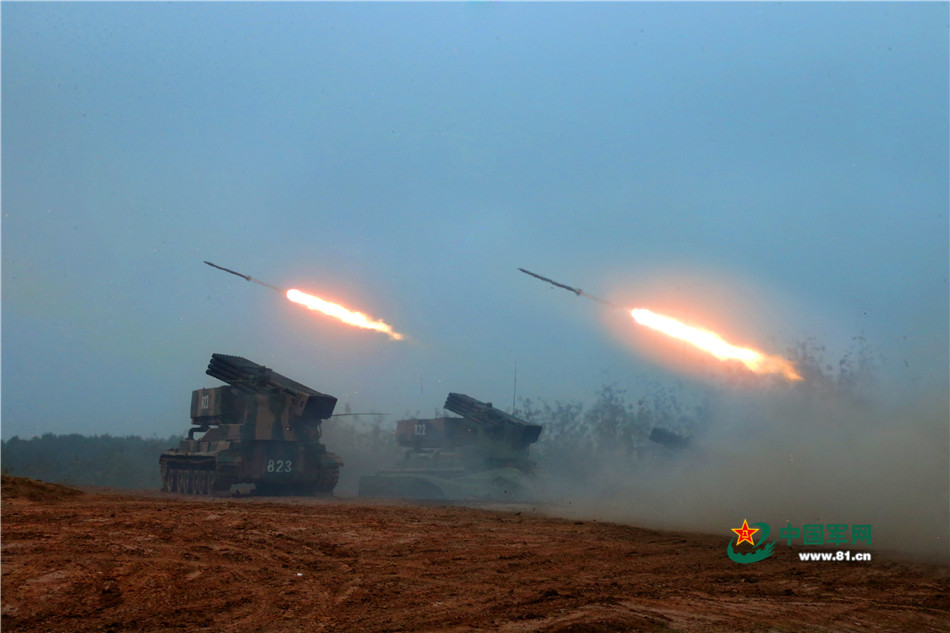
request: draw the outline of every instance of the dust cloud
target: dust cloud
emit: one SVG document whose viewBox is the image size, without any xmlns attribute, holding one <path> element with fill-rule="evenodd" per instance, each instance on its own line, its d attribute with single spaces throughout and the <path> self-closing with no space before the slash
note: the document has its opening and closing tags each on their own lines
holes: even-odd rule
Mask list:
<svg viewBox="0 0 950 633">
<path fill-rule="evenodd" d="M 769 523 L 774 538 L 787 526 L 801 529 L 804 524 L 837 524 L 856 525 L 872 525 L 872 549 L 894 550 L 932 560 L 947 560 L 950 528 L 950 440 L 948 436 L 949 409 L 947 391 L 936 386 L 930 394 L 893 398 L 874 388 L 871 378 L 847 372 L 831 377 L 813 367 L 805 382 L 754 390 L 735 386 L 718 389 L 702 408 L 688 448 L 674 451 L 649 442 L 632 451 L 602 446 L 595 451 L 578 450 L 578 458 L 597 462 L 592 468 L 563 462 L 569 451 L 556 451 L 561 463 L 543 460 L 549 497 L 564 511 L 573 516 L 723 534 L 725 540 L 744 520 Z M 840 549 L 867 547 L 849 542 Z M 791 546 L 803 546 L 799 538 Z"/>
</svg>

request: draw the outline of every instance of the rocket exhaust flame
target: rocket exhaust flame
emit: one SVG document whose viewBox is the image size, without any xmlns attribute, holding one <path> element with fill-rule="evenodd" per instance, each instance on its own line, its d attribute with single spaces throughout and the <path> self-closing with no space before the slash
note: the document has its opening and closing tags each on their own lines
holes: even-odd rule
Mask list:
<svg viewBox="0 0 950 633">
<path fill-rule="evenodd" d="M 296 289 L 285 290 L 236 271 L 205 261 L 204 263 L 215 268 L 237 276 L 251 282 L 257 283 L 285 295 L 291 301 L 305 306 L 310 309 L 314 310 L 335 318 L 345 323 L 356 327 L 378 331 L 386 334 L 394 340 L 403 340 L 403 335 L 393 331 L 392 327 L 380 320 L 375 320 L 360 312 L 350 310 L 337 304 L 303 292 Z"/>
<path fill-rule="evenodd" d="M 391 326 L 380 320 L 375 320 L 363 313 L 356 311 L 352 311 L 339 305 L 300 291 L 296 289 L 291 289 L 286 292 L 287 299 L 311 309 L 333 317 L 343 322 L 356 327 L 373 330 L 387 334 L 392 340 L 403 340 L 403 335 L 394 331 Z"/>
<path fill-rule="evenodd" d="M 802 380 L 791 362 L 781 357 L 768 355 L 756 350 L 732 345 L 713 332 L 684 324 L 670 317 L 654 313 L 648 309 L 638 308 L 629 312 L 637 323 L 677 339 L 685 341 L 723 361 L 738 361 L 754 373 L 779 373 L 789 380 Z M 576 288 L 555 281 L 519 267 L 521 272 L 561 288 L 601 303 L 610 307 L 626 311 L 626 309 Z"/>
<path fill-rule="evenodd" d="M 778 356 L 770 356 L 756 350 L 738 347 L 730 344 L 713 332 L 684 324 L 670 317 L 658 314 L 646 309 L 639 308 L 631 310 L 631 315 L 638 324 L 651 328 L 674 338 L 685 341 L 723 361 L 735 360 L 741 363 L 754 373 L 781 373 L 787 380 L 801 380 L 802 378 L 795 370 L 791 362 Z"/>
</svg>

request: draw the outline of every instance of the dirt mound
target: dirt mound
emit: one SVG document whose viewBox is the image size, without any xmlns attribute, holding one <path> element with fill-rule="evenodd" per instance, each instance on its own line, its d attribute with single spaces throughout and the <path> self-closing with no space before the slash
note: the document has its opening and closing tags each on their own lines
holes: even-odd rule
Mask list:
<svg viewBox="0 0 950 633">
<path fill-rule="evenodd" d="M 73 498 L 84 493 L 79 490 L 65 486 L 41 481 L 7 475 L 2 475 L 2 482 L 0 482 L 0 493 L 4 501 L 11 499 L 24 499 L 36 502 L 50 502 Z"/>
</svg>

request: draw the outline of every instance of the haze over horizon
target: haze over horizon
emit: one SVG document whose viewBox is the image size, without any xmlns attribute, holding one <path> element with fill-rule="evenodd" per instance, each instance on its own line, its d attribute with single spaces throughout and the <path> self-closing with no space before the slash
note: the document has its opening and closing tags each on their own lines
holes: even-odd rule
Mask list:
<svg viewBox="0 0 950 633">
<path fill-rule="evenodd" d="M 428 3 L 79 3 L 4 3 L 2 27 L 2 438 L 61 433 L 164 436 L 187 430 L 190 390 L 218 384 L 203 373 L 212 352 L 244 356 L 362 410 L 430 416 L 453 390 L 509 408 L 517 370 L 517 397 L 589 402 L 604 383 L 636 389 L 658 381 L 690 393 L 717 381 L 716 360 L 684 373 L 683 347 L 657 342 L 629 318 L 517 272 L 522 267 L 623 305 L 656 309 L 774 354 L 812 340 L 834 364 L 860 339 L 877 355 L 882 391 L 895 402 L 947 399 L 948 381 L 948 8 L 946 4 Z M 284 288 L 295 287 L 385 320 L 407 340 L 341 325 L 259 287 L 207 267 L 204 259 Z"/>
</svg>

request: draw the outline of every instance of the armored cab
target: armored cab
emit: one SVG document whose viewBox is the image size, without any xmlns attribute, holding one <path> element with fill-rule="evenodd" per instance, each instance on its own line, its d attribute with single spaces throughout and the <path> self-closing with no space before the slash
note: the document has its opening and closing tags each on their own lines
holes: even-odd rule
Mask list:
<svg viewBox="0 0 950 633">
<path fill-rule="evenodd" d="M 462 500 L 467 499 L 518 500 L 530 496 L 535 463 L 529 458 L 529 446 L 539 438 L 542 427 L 522 420 L 464 394 L 449 393 L 443 408 L 463 416 L 428 419 L 410 419 L 397 422 L 396 442 L 406 449 L 402 460 L 394 469 L 361 478 L 359 492 L 361 496 Z"/>
<path fill-rule="evenodd" d="M 226 382 L 229 386 L 199 389 L 192 392 L 191 411 L 192 427 L 178 448 L 165 451 L 160 457 L 163 491 L 202 494 L 228 491 L 233 484 L 252 483 L 259 494 L 327 494 L 333 492 L 343 460 L 328 451 L 320 441 L 322 422 L 332 415 L 337 399 L 309 388 L 245 358 L 213 353 L 206 374 Z"/>
</svg>

